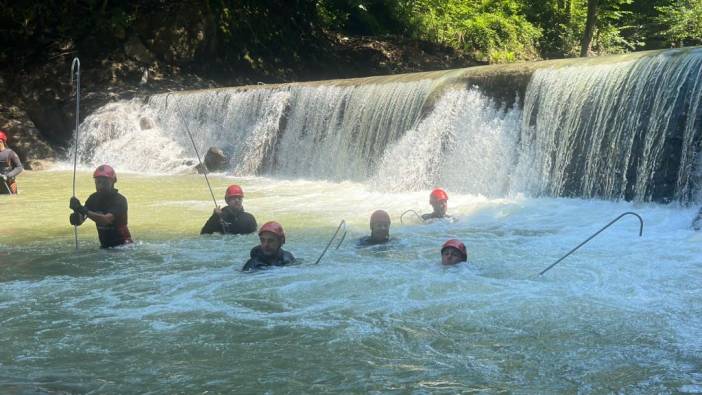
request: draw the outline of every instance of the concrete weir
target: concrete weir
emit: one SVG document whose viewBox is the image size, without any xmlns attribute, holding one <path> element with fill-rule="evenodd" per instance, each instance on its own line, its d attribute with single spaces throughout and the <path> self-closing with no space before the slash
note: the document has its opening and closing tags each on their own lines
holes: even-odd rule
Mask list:
<svg viewBox="0 0 702 395">
<path fill-rule="evenodd" d="M 149 136 L 157 146 L 171 146 L 167 153 L 145 147 L 140 156 L 157 157 L 150 165 L 114 157 L 138 171 L 167 172 L 182 171 L 182 156 L 190 157 L 187 142 L 177 131 L 186 125 L 194 131 L 201 151 L 215 145 L 232 157 L 228 170 L 235 174 L 367 182 L 389 190 L 417 190 L 441 184 L 463 192 L 499 196 L 520 192 L 535 196 L 558 196 L 686 203 L 700 200 L 700 143 L 702 136 L 702 47 L 592 58 L 557 60 L 364 78 L 250 86 L 160 94 L 141 101 L 102 109 L 85 121 L 89 135 L 80 150 L 83 162 L 95 162 L 99 155 L 109 155 L 110 147 Z M 143 117 L 157 127 L 142 131 Z"/>
</svg>

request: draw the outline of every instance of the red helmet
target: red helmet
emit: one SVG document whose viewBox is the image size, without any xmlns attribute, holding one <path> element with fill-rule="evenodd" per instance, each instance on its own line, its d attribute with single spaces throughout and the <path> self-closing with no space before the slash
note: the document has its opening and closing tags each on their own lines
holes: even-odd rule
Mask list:
<svg viewBox="0 0 702 395">
<path fill-rule="evenodd" d="M 93 178 L 102 177 L 106 177 L 112 179 L 113 183 L 118 181 L 117 180 L 116 173 L 112 167 L 106 164 L 97 167 L 93 174 Z"/>
<path fill-rule="evenodd" d="M 242 189 L 239 185 L 233 184 L 228 187 L 225 193 L 225 200 L 226 200 L 231 197 L 244 197 L 244 194 Z"/>
<path fill-rule="evenodd" d="M 2 142 L 7 142 L 7 136 L 4 131 L 0 130 L 0 140 L 4 141 Z"/>
<path fill-rule="evenodd" d="M 385 222 L 389 224 L 391 223 L 391 220 L 389 215 L 386 211 L 382 210 L 377 210 L 371 214 L 370 222 L 371 228 L 374 223 L 381 222 Z"/>
<path fill-rule="evenodd" d="M 274 234 L 281 239 L 281 244 L 285 244 L 285 234 L 282 225 L 274 221 L 269 221 L 261 226 L 258 232 L 259 236 L 264 232 L 269 232 Z"/>
<path fill-rule="evenodd" d="M 456 239 L 450 239 L 444 243 L 441 249 L 442 254 L 446 248 L 454 248 L 461 252 L 461 253 L 463 257 L 462 261 L 467 261 L 467 251 L 465 245 L 460 241 Z"/>
<path fill-rule="evenodd" d="M 430 202 L 433 201 L 446 201 L 448 200 L 448 196 L 446 192 L 441 188 L 436 188 L 431 192 L 430 197 Z"/>
</svg>

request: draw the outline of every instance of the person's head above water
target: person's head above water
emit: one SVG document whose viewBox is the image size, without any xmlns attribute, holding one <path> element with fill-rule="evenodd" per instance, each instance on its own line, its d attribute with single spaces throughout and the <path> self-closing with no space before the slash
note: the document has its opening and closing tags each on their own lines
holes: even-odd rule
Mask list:
<svg viewBox="0 0 702 395">
<path fill-rule="evenodd" d="M 97 167 L 93 174 L 96 190 L 98 192 L 110 192 L 114 189 L 114 185 L 117 181 L 116 173 L 112 167 L 106 164 Z"/>
<path fill-rule="evenodd" d="M 443 217 L 446 215 L 447 207 L 448 196 L 446 192 L 441 188 L 436 188 L 431 192 L 430 197 L 430 204 L 436 217 Z"/>
<path fill-rule="evenodd" d="M 273 220 L 262 225 L 258 232 L 261 250 L 264 256 L 270 256 L 268 257 L 277 256 L 282 246 L 285 242 L 285 234 L 282 226 Z"/>
<path fill-rule="evenodd" d="M 443 265 L 454 265 L 463 262 L 467 261 L 467 251 L 465 245 L 460 241 L 456 239 L 450 239 L 444 243 L 441 249 L 441 257 Z"/>
<path fill-rule="evenodd" d="M 377 210 L 371 214 L 370 223 L 371 234 L 370 238 L 375 242 L 381 242 L 386 241 L 389 237 L 389 232 L 391 221 L 389 214 L 383 210 Z"/>
<path fill-rule="evenodd" d="M 243 202 L 244 194 L 242 189 L 239 185 L 233 184 L 226 189 L 225 195 L 225 200 L 228 206 L 236 210 L 243 210 Z"/>
</svg>

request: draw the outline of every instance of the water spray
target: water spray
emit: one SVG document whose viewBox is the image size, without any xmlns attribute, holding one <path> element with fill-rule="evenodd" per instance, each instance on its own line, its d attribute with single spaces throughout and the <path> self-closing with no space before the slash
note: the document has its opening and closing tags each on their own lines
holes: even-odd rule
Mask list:
<svg viewBox="0 0 702 395">
<path fill-rule="evenodd" d="M 79 131 L 79 121 L 80 99 L 80 62 L 78 57 L 75 57 L 72 62 L 70 78 L 70 85 L 73 85 L 74 74 L 75 74 L 76 86 L 76 108 L 75 113 L 74 146 L 74 164 L 73 169 L 72 192 L 72 196 L 76 198 L 76 180 L 77 158 Z M 78 226 L 74 225 L 75 247 L 77 251 L 79 247 L 78 240 Z"/>
<path fill-rule="evenodd" d="M 344 232 L 340 242 L 338 244 L 336 248 L 337 249 L 339 248 L 345 237 L 347 232 L 346 231 L 346 225 L 345 220 L 342 219 L 339 225 L 320 256 L 319 257 L 314 264 L 318 264 L 321 260 L 337 236 L 343 225 L 344 229 Z"/>
<path fill-rule="evenodd" d="M 644 225 L 642 217 L 636 213 L 632 212 L 625 212 L 617 217 L 587 239 L 574 248 L 562 257 L 545 269 L 538 274 L 542 275 L 574 252 L 595 237 L 600 233 L 626 215 L 634 215 L 639 219 L 640 223 L 639 237 L 641 237 L 643 232 L 643 227 Z"/>
</svg>

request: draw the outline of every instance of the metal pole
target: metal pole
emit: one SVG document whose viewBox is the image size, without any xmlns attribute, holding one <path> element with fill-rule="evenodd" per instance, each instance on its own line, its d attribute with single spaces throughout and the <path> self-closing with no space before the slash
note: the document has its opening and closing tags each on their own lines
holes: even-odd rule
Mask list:
<svg viewBox="0 0 702 395">
<path fill-rule="evenodd" d="M 78 57 L 75 57 L 72 62 L 70 80 L 71 85 L 73 85 L 74 72 L 75 73 L 76 83 L 76 105 L 74 139 L 74 157 L 73 176 L 72 189 L 73 197 L 76 197 L 76 181 L 77 159 L 78 144 L 79 142 L 79 121 L 80 117 L 79 113 L 80 109 L 80 62 Z M 78 226 L 74 225 L 75 247 L 77 251 L 79 246 L 78 241 Z"/>
<path fill-rule="evenodd" d="M 319 257 L 314 264 L 318 264 L 321 260 L 327 251 L 339 232 L 343 225 L 345 228 L 345 220 L 342 219 L 340 223 L 332 237 L 329 241 L 321 255 Z"/>
<path fill-rule="evenodd" d="M 643 229 L 644 224 L 641 216 L 633 212 L 625 212 L 613 220 L 603 227 L 598 231 L 587 239 L 571 250 L 566 254 L 555 262 L 538 274 L 542 275 L 567 257 L 599 234 L 603 231 L 621 218 L 626 215 L 634 215 L 639 219 L 640 223 L 640 228 L 639 237 L 643 236 L 642 235 Z"/>
<path fill-rule="evenodd" d="M 400 217 L 401 224 L 403 224 L 403 219 L 404 215 L 410 212 L 414 213 L 417 218 L 422 222 L 424 222 L 424 220 L 415 210 L 411 209 L 409 209 L 402 213 Z"/>
</svg>

